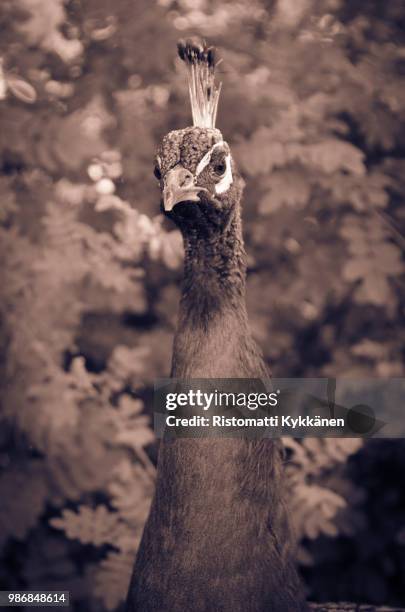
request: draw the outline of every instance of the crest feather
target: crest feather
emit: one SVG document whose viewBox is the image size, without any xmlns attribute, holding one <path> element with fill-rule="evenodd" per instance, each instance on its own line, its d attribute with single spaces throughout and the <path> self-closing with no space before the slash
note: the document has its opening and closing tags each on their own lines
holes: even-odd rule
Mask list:
<svg viewBox="0 0 405 612">
<path fill-rule="evenodd" d="M 215 47 L 206 47 L 206 43 L 202 44 L 189 40 L 178 42 L 178 51 L 179 57 L 186 63 L 190 98 L 193 121 L 193 125 L 197 127 L 208 128 L 215 128 L 219 97 L 222 83 L 215 84 Z"/>
</svg>

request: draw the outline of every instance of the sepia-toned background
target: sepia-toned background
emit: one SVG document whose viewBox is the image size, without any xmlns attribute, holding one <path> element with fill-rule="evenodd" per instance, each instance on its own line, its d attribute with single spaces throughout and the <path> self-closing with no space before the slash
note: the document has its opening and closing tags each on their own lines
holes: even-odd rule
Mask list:
<svg viewBox="0 0 405 612">
<path fill-rule="evenodd" d="M 405 6 L 402 0 L 255 0 L 248 2 L 209 0 L 2 0 L 0 7 L 0 153 L 1 367 L 2 379 L 0 425 L 0 589 L 70 589 L 75 611 L 120 610 L 153 490 L 157 446 L 150 426 L 153 379 L 168 375 L 182 269 L 182 245 L 177 231 L 159 216 L 159 192 L 153 174 L 154 149 L 164 133 L 191 124 L 183 66 L 175 54 L 177 38 L 197 33 L 219 47 L 219 75 L 223 84 L 218 123 L 245 178 L 244 231 L 249 256 L 248 305 L 253 332 L 276 376 L 400 377 L 404 375 L 405 213 L 403 198 L 405 179 Z M 299 558 L 309 597 L 314 601 L 338 600 L 405 605 L 405 441 L 286 440 L 289 501 L 300 542 Z"/>
</svg>

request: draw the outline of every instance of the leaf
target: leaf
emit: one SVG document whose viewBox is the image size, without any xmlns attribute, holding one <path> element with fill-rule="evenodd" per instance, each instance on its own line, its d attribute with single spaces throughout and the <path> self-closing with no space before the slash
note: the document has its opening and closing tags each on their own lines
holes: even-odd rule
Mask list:
<svg viewBox="0 0 405 612">
<path fill-rule="evenodd" d="M 16 97 L 26 103 L 31 104 L 35 103 L 37 99 L 37 95 L 36 91 L 33 86 L 26 81 L 18 77 L 7 75 L 7 84 L 9 89 L 14 95 Z"/>
<path fill-rule="evenodd" d="M 101 546 L 105 544 L 116 545 L 117 540 L 122 526 L 118 513 L 114 511 L 109 511 L 105 505 L 99 505 L 94 509 L 88 506 L 80 505 L 76 512 L 67 509 L 63 510 L 61 518 L 52 518 L 49 522 L 54 528 L 62 530 L 68 538 L 78 540 L 83 544 L 91 544 L 95 546 Z"/>
<path fill-rule="evenodd" d="M 364 258 L 364 259 L 357 258 L 350 261 L 344 266 L 343 271 L 343 277 L 349 281 L 353 281 L 366 276 L 369 271 L 370 263 L 368 259 Z"/>
<path fill-rule="evenodd" d="M 46 136 L 41 143 L 43 147 L 49 147 L 52 154 L 60 164 L 62 169 L 73 170 L 78 170 L 93 157 L 98 155 L 109 148 L 104 135 L 106 130 L 115 125 L 115 118 L 107 109 L 104 101 L 101 95 L 95 95 L 85 107 L 81 107 L 62 119 L 54 118 L 47 128 Z"/>
<path fill-rule="evenodd" d="M 332 174 L 318 177 L 318 181 L 322 187 L 330 191 L 337 204 L 345 204 L 350 203 L 356 211 L 365 212 L 377 208 L 383 208 L 387 206 L 389 202 L 389 195 L 387 190 L 393 183 L 392 179 L 384 173 L 377 171 L 371 171 L 365 176 L 362 175 L 344 174 L 339 170 Z"/>
<path fill-rule="evenodd" d="M 112 507 L 116 509 L 121 517 L 130 525 L 134 535 L 141 535 L 142 530 L 148 514 L 155 486 L 155 469 L 152 465 L 147 469 L 139 463 L 130 462 L 129 460 L 124 460 L 115 468 L 115 477 L 110 483 L 108 487 L 108 491 L 111 497 L 111 501 Z M 129 546 L 134 546 L 130 542 Z"/>
<path fill-rule="evenodd" d="M 388 352 L 387 345 L 382 343 L 373 341 L 368 339 L 365 339 L 360 342 L 356 344 L 351 347 L 351 352 L 355 355 L 360 357 L 364 357 L 375 360 L 380 360 L 386 357 Z"/>
<path fill-rule="evenodd" d="M 392 276 L 403 273 L 404 269 L 403 263 L 401 259 L 401 253 L 398 247 L 391 243 L 385 243 L 379 246 L 378 252 L 378 256 L 376 259 L 376 264 L 379 270 L 388 273 L 386 274 Z"/>
<path fill-rule="evenodd" d="M 340 233 L 348 241 L 351 257 L 343 267 L 342 272 L 343 278 L 349 282 L 361 281 L 355 292 L 356 300 L 360 303 L 370 303 L 380 306 L 397 301 L 388 281 L 389 277 L 402 274 L 405 269 L 399 248 L 395 244 L 386 241 L 390 236 L 387 229 L 378 218 L 359 218 L 353 215 L 347 215 L 344 219 Z"/>
<path fill-rule="evenodd" d="M 96 570 L 94 579 L 95 583 L 95 594 L 103 603 L 107 610 L 111 611 L 115 611 L 124 600 L 128 590 L 134 559 L 134 554 L 130 552 L 119 553 L 111 552 L 101 562 Z"/>
<path fill-rule="evenodd" d="M 361 303 L 372 303 L 376 305 L 382 306 L 388 302 L 392 295 L 392 291 L 385 276 L 377 274 L 373 276 L 368 275 L 364 278 L 362 283 L 356 293 L 357 301 Z"/>
<path fill-rule="evenodd" d="M 283 166 L 287 160 L 285 149 L 281 143 L 272 141 L 272 133 L 269 128 L 261 127 L 253 135 L 250 140 L 244 141 L 235 148 L 237 158 L 245 171 L 252 176 L 256 176 L 263 173 L 266 174 L 276 167 Z"/>
<path fill-rule="evenodd" d="M 18 211 L 18 206 L 16 201 L 16 197 L 11 184 L 8 178 L 4 177 L 0 177 L 0 225 L 7 223 L 11 216 Z"/>
<path fill-rule="evenodd" d="M 268 192 L 261 200 L 259 204 L 259 212 L 266 214 L 274 212 L 281 208 L 284 205 L 297 208 L 301 208 L 305 206 L 310 196 L 311 186 L 307 176 L 303 173 L 296 170 L 273 171 L 268 179 L 267 186 Z"/>
<path fill-rule="evenodd" d="M 364 153 L 359 149 L 350 143 L 336 139 L 325 139 L 322 142 L 308 145 L 292 144 L 287 146 L 287 154 L 289 159 L 298 159 L 303 165 L 320 167 L 326 174 L 331 174 L 339 170 L 345 170 L 353 174 L 362 176 L 365 174 Z"/>
<path fill-rule="evenodd" d="M 328 489 L 315 485 L 300 484 L 295 487 L 294 493 L 293 504 L 296 509 L 300 508 L 300 513 L 295 511 L 294 516 L 299 532 L 312 540 L 323 534 L 331 536 L 336 536 L 338 532 L 337 528 L 333 521 L 339 510 L 345 508 L 346 504 L 345 500 L 339 495 Z"/>
<path fill-rule="evenodd" d="M 118 408 L 112 413 L 117 430 L 115 438 L 116 443 L 121 444 L 136 449 L 147 445 L 153 442 L 155 438 L 150 426 L 150 417 L 141 413 L 143 409 L 143 403 L 139 400 L 135 400 L 126 394 L 120 397 Z"/>
<path fill-rule="evenodd" d="M 19 0 L 20 8 L 27 13 L 27 18 L 18 25 L 18 29 L 25 37 L 29 45 L 37 45 L 46 51 L 56 52 L 64 61 L 69 62 L 78 57 L 83 52 L 83 47 L 79 40 L 75 39 L 70 40 L 66 38 L 61 34 L 60 29 L 66 18 L 63 0 L 53 0 L 50 2 L 47 0 Z"/>
</svg>

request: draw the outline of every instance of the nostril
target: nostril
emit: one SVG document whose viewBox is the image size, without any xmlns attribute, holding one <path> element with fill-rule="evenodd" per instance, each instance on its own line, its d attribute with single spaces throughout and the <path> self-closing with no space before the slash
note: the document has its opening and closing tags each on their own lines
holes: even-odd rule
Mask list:
<svg viewBox="0 0 405 612">
<path fill-rule="evenodd" d="M 180 184 L 181 187 L 185 187 L 193 183 L 194 179 L 194 178 L 191 172 L 186 170 L 185 170 L 181 177 Z"/>
</svg>

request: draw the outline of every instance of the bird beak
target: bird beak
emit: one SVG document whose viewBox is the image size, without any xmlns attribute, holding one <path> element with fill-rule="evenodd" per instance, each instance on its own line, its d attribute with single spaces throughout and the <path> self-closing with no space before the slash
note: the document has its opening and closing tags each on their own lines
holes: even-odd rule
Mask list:
<svg viewBox="0 0 405 612">
<path fill-rule="evenodd" d="M 188 201 L 198 202 L 200 199 L 197 193 L 204 190 L 200 187 L 195 186 L 193 174 L 187 170 L 180 164 L 178 164 L 164 176 L 163 199 L 164 210 L 169 213 L 177 203 Z"/>
</svg>

